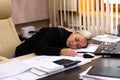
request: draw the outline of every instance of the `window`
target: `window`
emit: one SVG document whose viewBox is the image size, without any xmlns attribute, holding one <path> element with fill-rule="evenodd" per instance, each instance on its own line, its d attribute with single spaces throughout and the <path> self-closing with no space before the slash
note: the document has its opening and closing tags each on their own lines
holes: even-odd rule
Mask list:
<svg viewBox="0 0 120 80">
<path fill-rule="evenodd" d="M 118 4 L 118 12 L 120 12 L 120 0 L 108 0 L 104 0 L 104 3 L 108 3 L 106 2 L 109 1 L 110 4 L 113 4 L 113 10 L 115 13 L 116 9 L 116 4 Z"/>
</svg>

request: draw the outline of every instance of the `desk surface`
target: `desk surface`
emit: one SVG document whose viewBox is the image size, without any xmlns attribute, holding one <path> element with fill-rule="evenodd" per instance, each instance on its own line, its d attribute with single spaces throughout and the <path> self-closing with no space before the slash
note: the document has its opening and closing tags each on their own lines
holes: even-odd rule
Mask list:
<svg viewBox="0 0 120 80">
<path fill-rule="evenodd" d="M 82 66 L 81 66 L 68 70 L 55 74 L 48 76 L 37 80 L 81 80 L 79 78 L 79 74 L 84 71 L 90 66 L 102 66 L 100 67 L 107 66 L 120 66 L 120 58 L 100 58 L 93 60 L 93 61 Z M 17 58 L 17 59 L 22 60 L 30 58 L 37 56 L 33 53 L 34 54 L 29 54 L 24 56 L 18 57 Z M 8 59 L 10 60 L 2 61 L 1 60 L 0 64 L 3 63 L 7 62 L 12 60 L 13 59 Z M 98 42 L 96 42 L 96 44 L 101 44 Z M 93 43 L 95 43 L 95 41 L 90 42 Z"/>
<path fill-rule="evenodd" d="M 81 80 L 79 78 L 79 74 L 84 71 L 90 66 L 102 66 L 100 67 L 107 66 L 120 66 L 120 58 L 100 58 L 93 60 L 93 61 L 82 66 L 78 67 L 68 70 L 55 74 L 48 76 L 37 80 Z M 31 54 L 19 57 L 17 59 L 23 60 L 26 59 L 37 56 L 33 53 L 34 54 Z M 0 63 L 4 63 L 9 61 L 1 61 Z"/>
<path fill-rule="evenodd" d="M 90 66 L 102 66 L 100 67 L 107 66 L 120 66 L 120 58 L 100 58 L 93 60 L 93 61 L 82 66 L 81 66 L 68 70 L 55 74 L 48 76 L 37 80 L 81 80 L 79 78 L 79 74 L 84 71 Z M 27 58 L 30 58 L 35 56 L 37 55 L 31 54 L 23 56 L 16 58 L 22 60 L 23 60 Z M 4 61 L 0 63 L 8 62 L 9 61 Z"/>
<path fill-rule="evenodd" d="M 120 66 L 120 59 L 118 58 L 101 58 L 94 60 L 91 62 L 82 66 L 74 68 L 74 69 L 67 70 L 53 75 L 51 75 L 47 77 L 40 79 L 37 80 L 80 80 L 79 77 L 79 73 L 80 73 L 85 70 L 90 66 L 92 65 L 93 66 L 103 66 L 101 67 L 106 66 Z"/>
</svg>

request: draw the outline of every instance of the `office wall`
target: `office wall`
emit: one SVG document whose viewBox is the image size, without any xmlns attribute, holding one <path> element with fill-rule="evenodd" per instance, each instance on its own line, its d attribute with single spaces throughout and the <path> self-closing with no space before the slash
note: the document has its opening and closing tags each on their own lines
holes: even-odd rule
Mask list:
<svg viewBox="0 0 120 80">
<path fill-rule="evenodd" d="M 49 7 L 48 0 L 12 0 L 12 17 L 15 24 L 18 24 L 30 22 L 40 20 L 48 19 L 49 17 Z"/>
<path fill-rule="evenodd" d="M 48 26 L 49 24 L 49 5 L 48 0 L 11 0 L 12 2 L 12 18 L 14 23 L 16 27 L 16 29 L 19 33 L 21 29 L 21 27 L 31 26 L 35 26 L 38 30 L 39 27 Z"/>
</svg>

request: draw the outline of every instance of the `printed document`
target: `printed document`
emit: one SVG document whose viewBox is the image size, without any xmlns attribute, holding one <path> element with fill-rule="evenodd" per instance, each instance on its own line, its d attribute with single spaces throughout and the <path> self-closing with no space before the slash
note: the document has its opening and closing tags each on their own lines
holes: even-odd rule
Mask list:
<svg viewBox="0 0 120 80">
<path fill-rule="evenodd" d="M 66 59 L 75 60 L 75 57 L 71 57 L 65 56 L 67 57 L 63 56 L 46 56 L 42 55 L 44 56 L 38 56 L 34 58 L 28 59 L 23 61 L 24 63 L 30 65 L 30 66 L 35 68 L 44 72 L 49 73 L 64 69 L 64 66 L 63 65 L 59 65 L 53 62 L 53 61 L 66 58 Z M 76 59 L 77 60 L 78 60 L 77 56 Z"/>
<path fill-rule="evenodd" d="M 96 50 L 99 46 L 100 45 L 94 44 L 90 44 L 85 48 L 75 49 L 76 52 L 80 53 L 85 52 L 83 53 L 88 52 L 95 52 Z"/>
<path fill-rule="evenodd" d="M 0 65 L 0 79 L 6 78 L 12 76 L 25 72 L 31 69 L 31 67 L 25 64 L 18 60 L 14 60 L 7 63 L 1 64 Z"/>
<path fill-rule="evenodd" d="M 62 56 L 64 55 L 58 56 L 51 56 L 41 55 L 43 56 L 38 56 L 31 58 L 21 61 L 16 59 L 13 59 L 12 61 L 2 64 L 0 64 L 0 80 L 34 80 L 40 78 L 46 77 L 46 76 L 54 74 L 62 71 L 76 67 L 87 63 L 91 61 L 92 60 L 87 60 L 82 57 L 76 56 Z M 66 68 L 62 65 L 59 65 L 53 62 L 54 61 L 59 60 L 62 59 L 67 59 L 75 61 L 80 61 L 82 62 L 78 63 L 77 64 Z"/>
</svg>

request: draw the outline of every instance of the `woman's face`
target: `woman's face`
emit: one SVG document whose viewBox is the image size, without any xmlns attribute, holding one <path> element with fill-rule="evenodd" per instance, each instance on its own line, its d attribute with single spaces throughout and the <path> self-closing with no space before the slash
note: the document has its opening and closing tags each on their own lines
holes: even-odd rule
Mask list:
<svg viewBox="0 0 120 80">
<path fill-rule="evenodd" d="M 76 49 L 82 48 L 87 46 L 88 44 L 88 42 L 86 38 L 82 35 L 78 33 L 74 32 L 68 37 L 68 38 L 66 42 L 66 45 L 71 48 Z"/>
</svg>

